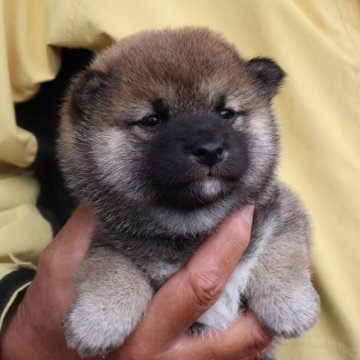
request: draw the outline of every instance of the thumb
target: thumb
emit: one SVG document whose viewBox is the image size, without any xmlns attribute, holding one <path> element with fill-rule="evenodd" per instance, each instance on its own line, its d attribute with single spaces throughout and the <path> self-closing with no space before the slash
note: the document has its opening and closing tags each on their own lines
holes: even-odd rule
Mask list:
<svg viewBox="0 0 360 360">
<path fill-rule="evenodd" d="M 127 343 L 128 348 L 142 344 L 151 344 L 151 349 L 156 351 L 165 348 L 184 333 L 188 327 L 200 317 L 217 299 L 220 295 L 236 265 L 239 261 L 249 242 L 251 230 L 253 207 L 247 207 L 231 216 L 223 222 L 215 233 L 207 238 L 190 260 L 187 265 L 166 282 L 155 295 L 142 321 Z M 167 312 L 164 317 L 164 308 Z"/>
</svg>

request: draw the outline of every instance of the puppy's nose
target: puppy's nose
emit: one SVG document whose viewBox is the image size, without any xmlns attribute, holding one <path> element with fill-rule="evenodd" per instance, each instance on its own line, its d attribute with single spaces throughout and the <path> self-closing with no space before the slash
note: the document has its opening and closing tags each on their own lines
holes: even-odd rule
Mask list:
<svg viewBox="0 0 360 360">
<path fill-rule="evenodd" d="M 206 165 L 210 167 L 218 163 L 224 159 L 224 150 L 223 145 L 217 142 L 208 142 L 206 143 L 202 143 L 197 145 L 193 148 L 192 153 L 195 157 L 196 161 L 200 164 Z"/>
</svg>

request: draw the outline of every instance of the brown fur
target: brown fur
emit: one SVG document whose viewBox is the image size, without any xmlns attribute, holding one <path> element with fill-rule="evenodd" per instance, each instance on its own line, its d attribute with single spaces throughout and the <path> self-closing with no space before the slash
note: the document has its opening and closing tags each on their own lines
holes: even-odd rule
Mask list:
<svg viewBox="0 0 360 360">
<path fill-rule="evenodd" d="M 247 303 L 268 329 L 276 335 L 286 337 L 299 336 L 314 324 L 320 303 L 310 280 L 310 226 L 304 209 L 289 189 L 277 180 L 275 172 L 279 151 L 277 125 L 271 109 L 271 101 L 280 86 L 284 73 L 272 60 L 259 58 L 248 61 L 242 59 L 233 46 L 225 42 L 222 37 L 205 29 L 187 28 L 140 33 L 123 40 L 99 54 L 87 69 L 74 78 L 69 88 L 62 110 L 58 146 L 59 159 L 69 187 L 79 199 L 90 202 L 96 211 L 98 222 L 91 249 L 79 273 L 78 283 L 79 295 L 77 301 L 68 311 L 65 322 L 68 345 L 84 355 L 105 354 L 121 344 L 140 319 L 154 291 L 186 262 L 203 240 L 231 212 L 249 203 L 256 203 L 251 243 L 219 301 L 198 320 L 210 331 L 225 327 L 236 317 L 238 308 Z M 223 301 L 235 305 L 224 308 L 225 318 L 219 318 L 217 310 Z"/>
</svg>

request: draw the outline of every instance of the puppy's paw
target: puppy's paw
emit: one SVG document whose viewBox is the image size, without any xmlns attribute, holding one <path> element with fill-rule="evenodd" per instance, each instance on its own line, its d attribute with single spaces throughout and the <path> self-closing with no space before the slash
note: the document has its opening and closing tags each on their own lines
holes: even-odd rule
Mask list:
<svg viewBox="0 0 360 360">
<path fill-rule="evenodd" d="M 90 356 L 103 355 L 107 354 L 122 344 L 127 336 L 130 334 L 137 324 L 125 310 L 120 317 L 117 309 L 111 309 L 108 304 L 104 304 L 89 296 L 83 295 L 78 298 L 77 302 L 70 307 L 65 316 L 64 323 L 67 344 L 70 349 L 77 350 L 80 355 L 84 357 Z"/>
<path fill-rule="evenodd" d="M 319 312 L 320 304 L 319 297 L 315 290 L 309 286 L 309 287 L 298 289 L 295 292 L 286 294 L 278 294 L 272 298 L 264 299 L 263 306 L 259 304 L 256 307 L 258 311 L 255 311 L 263 323 L 265 327 L 275 335 L 287 338 L 298 337 L 302 335 L 315 324 L 317 316 Z"/>
</svg>

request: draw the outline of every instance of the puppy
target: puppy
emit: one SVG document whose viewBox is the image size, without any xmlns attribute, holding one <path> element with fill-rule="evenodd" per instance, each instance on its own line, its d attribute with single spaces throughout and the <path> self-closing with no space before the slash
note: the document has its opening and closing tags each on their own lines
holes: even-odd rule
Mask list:
<svg viewBox="0 0 360 360">
<path fill-rule="evenodd" d="M 245 304 L 255 313 L 267 329 L 279 337 L 293 337 L 301 335 L 314 324 L 319 308 L 319 298 L 312 285 L 309 267 L 310 243 L 310 228 L 306 213 L 294 194 L 277 179 L 274 172 L 279 154 L 279 138 L 276 120 L 271 109 L 271 102 L 285 74 L 273 60 L 259 57 L 248 61 L 241 58 L 233 46 L 225 42 L 220 36 L 205 29 L 186 28 L 179 30 L 148 31 L 129 37 L 101 52 L 85 71 L 74 78 L 68 90 L 61 112 L 61 122 L 58 143 L 58 158 L 69 188 L 79 200 L 89 202 L 96 211 L 97 226 L 89 253 L 78 271 L 77 284 L 78 298 L 68 311 L 64 322 L 68 346 L 85 356 L 106 354 L 121 345 L 140 320 L 154 293 L 162 284 L 185 264 L 194 251 L 227 215 L 247 204 L 256 204 L 251 242 L 219 300 L 199 320 L 193 331 L 212 331 L 225 328 L 235 319 Z M 269 352 L 265 359 L 274 358 Z"/>
</svg>

